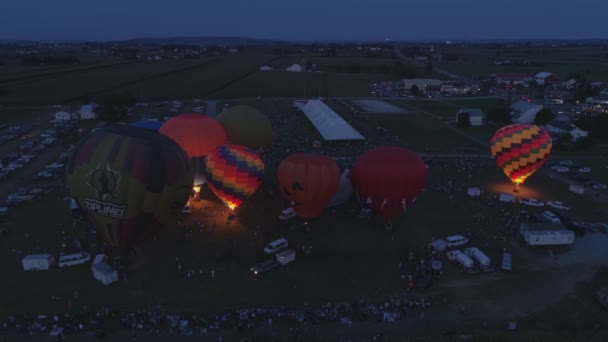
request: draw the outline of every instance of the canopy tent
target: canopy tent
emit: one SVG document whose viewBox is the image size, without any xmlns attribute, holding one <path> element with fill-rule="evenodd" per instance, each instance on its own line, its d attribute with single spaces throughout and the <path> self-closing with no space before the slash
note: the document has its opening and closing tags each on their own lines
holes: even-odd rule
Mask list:
<svg viewBox="0 0 608 342">
<path fill-rule="evenodd" d="M 366 139 L 335 112 L 320 100 L 310 100 L 300 108 L 319 132 L 324 140 L 359 140 Z"/>
</svg>

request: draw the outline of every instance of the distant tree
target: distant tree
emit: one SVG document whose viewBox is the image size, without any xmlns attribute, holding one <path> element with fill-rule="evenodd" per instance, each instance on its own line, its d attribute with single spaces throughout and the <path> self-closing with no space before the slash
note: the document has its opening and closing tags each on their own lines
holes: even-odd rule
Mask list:
<svg viewBox="0 0 608 342">
<path fill-rule="evenodd" d="M 502 124 L 503 123 L 511 123 L 512 120 L 507 108 L 502 106 L 500 107 L 493 107 L 487 110 L 487 120 L 493 122 Z"/>
<path fill-rule="evenodd" d="M 410 92 L 414 95 L 418 95 L 420 91 L 419 87 L 415 84 L 411 86 Z"/>
<path fill-rule="evenodd" d="M 432 72 L 433 70 L 433 65 L 431 61 L 430 60 L 426 62 L 425 71 L 428 72 Z"/>
<path fill-rule="evenodd" d="M 401 77 L 408 78 L 415 78 L 416 76 L 416 70 L 412 68 L 405 68 L 399 73 Z"/>
<path fill-rule="evenodd" d="M 457 116 L 457 121 L 458 127 L 462 128 L 466 128 L 471 127 L 470 116 L 471 115 L 467 112 L 466 112 L 462 111 L 464 112 L 459 112 Z"/>
<path fill-rule="evenodd" d="M 545 125 L 551 121 L 555 119 L 556 116 L 550 108 L 544 108 L 537 112 L 537 113 L 535 117 L 535 124 L 538 125 Z"/>
<path fill-rule="evenodd" d="M 115 92 L 98 96 L 95 101 L 97 105 L 94 110 L 100 120 L 111 123 L 115 123 L 124 119 L 127 113 L 129 107 L 135 104 L 135 101 L 132 95 L 127 93 L 119 93 Z"/>
</svg>

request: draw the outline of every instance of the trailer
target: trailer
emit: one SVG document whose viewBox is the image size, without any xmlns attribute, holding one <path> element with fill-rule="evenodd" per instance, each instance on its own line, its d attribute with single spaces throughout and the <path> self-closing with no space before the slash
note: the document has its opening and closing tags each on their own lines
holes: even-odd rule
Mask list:
<svg viewBox="0 0 608 342">
<path fill-rule="evenodd" d="M 540 246 L 563 245 L 573 245 L 575 233 L 571 230 L 566 229 L 563 224 L 559 223 L 534 224 L 526 223 L 520 225 L 520 233 L 525 243 L 529 246 Z"/>
<path fill-rule="evenodd" d="M 54 256 L 51 254 L 32 254 L 25 256 L 22 260 L 23 269 L 27 271 L 30 270 L 49 270 L 52 265 L 54 264 L 55 260 Z"/>
</svg>

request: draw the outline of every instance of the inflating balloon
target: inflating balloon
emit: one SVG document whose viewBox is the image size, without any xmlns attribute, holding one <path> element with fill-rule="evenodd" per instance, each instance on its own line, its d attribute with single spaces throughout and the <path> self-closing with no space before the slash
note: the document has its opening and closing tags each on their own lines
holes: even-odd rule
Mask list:
<svg viewBox="0 0 608 342">
<path fill-rule="evenodd" d="M 332 159 L 325 156 L 310 154 L 299 153 L 291 155 L 281 162 L 277 171 L 280 192 L 290 203 L 297 215 L 303 218 L 313 218 L 319 216 L 337 191 L 340 181 L 340 172 L 337 163 Z"/>
<path fill-rule="evenodd" d="M 151 120 L 142 120 L 135 122 L 131 124 L 133 126 L 147 129 L 155 131 L 159 131 L 160 128 L 163 124 L 163 122 L 158 120 L 153 120 L 149 119 Z"/>
<path fill-rule="evenodd" d="M 272 141 L 272 126 L 270 120 L 262 113 L 256 109 L 245 105 L 240 105 L 225 110 L 216 117 L 218 122 L 224 127 L 229 141 L 232 144 L 242 145 L 255 150 L 262 150 L 269 146 Z"/>
<path fill-rule="evenodd" d="M 180 114 L 165 122 L 160 129 L 160 133 L 164 134 L 176 142 L 186 153 L 191 158 L 193 167 L 194 175 L 193 188 L 200 191 L 200 185 L 204 184 L 205 180 L 203 175 L 204 157 L 213 151 L 219 146 L 226 144 L 227 140 L 226 134 L 222 126 L 214 119 L 202 114 Z"/>
<path fill-rule="evenodd" d="M 189 159 L 179 146 L 169 138 L 146 129 L 129 126 L 110 126 L 92 133 L 85 137 L 74 150 L 67 166 L 67 183 L 72 195 L 83 212 L 94 224 L 98 233 L 112 246 L 128 250 L 143 241 L 150 238 L 168 222 L 173 220 L 183 207 L 190 195 L 193 176 Z"/>
<path fill-rule="evenodd" d="M 500 129 L 495 133 L 491 140 L 491 152 L 498 165 L 513 183 L 515 187 L 514 191 L 518 191 L 520 185 L 524 183 L 526 179 L 542 166 L 549 154 L 552 146 L 552 142 L 550 136 L 547 131 L 537 126 L 528 124 L 517 124 L 507 126 Z"/>
<path fill-rule="evenodd" d="M 227 145 L 219 147 L 207 156 L 205 160 L 204 175 L 211 190 L 232 210 L 236 208 L 256 191 L 262 182 L 263 178 L 264 165 L 262 159 L 252 150 L 240 145 Z"/>
<path fill-rule="evenodd" d="M 427 177 L 427 169 L 425 164 L 418 154 L 405 148 L 397 147 L 380 147 L 369 151 L 362 155 L 356 162 L 351 175 L 351 179 L 355 190 L 362 201 L 369 204 L 372 209 L 384 218 L 390 220 L 396 217 L 412 204 L 421 192 Z"/>
</svg>

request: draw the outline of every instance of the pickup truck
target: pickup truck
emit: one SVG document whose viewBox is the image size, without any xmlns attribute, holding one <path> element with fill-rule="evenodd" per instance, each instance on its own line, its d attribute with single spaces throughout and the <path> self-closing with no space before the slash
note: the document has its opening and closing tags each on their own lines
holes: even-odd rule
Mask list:
<svg viewBox="0 0 608 342">
<path fill-rule="evenodd" d="M 522 199 L 524 200 L 520 200 L 519 203 L 529 206 L 538 207 L 542 207 L 546 204 L 535 199 Z"/>
</svg>

